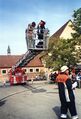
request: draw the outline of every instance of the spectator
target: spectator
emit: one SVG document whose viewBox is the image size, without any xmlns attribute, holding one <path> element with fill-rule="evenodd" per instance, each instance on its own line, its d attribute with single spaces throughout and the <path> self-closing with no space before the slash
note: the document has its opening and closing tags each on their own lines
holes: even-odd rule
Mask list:
<svg viewBox="0 0 81 119">
<path fill-rule="evenodd" d="M 81 80 L 81 69 L 77 75 L 80 80 Z"/>
<path fill-rule="evenodd" d="M 78 88 L 81 88 L 81 70 L 80 70 L 76 77 L 76 78 L 78 82 Z"/>
<path fill-rule="evenodd" d="M 56 78 L 58 74 L 55 72 L 53 73 L 51 73 L 50 76 L 50 80 L 54 82 L 55 83 L 56 82 Z"/>
<path fill-rule="evenodd" d="M 70 76 L 72 81 L 72 83 L 73 83 L 77 81 L 76 76 L 77 75 L 73 72 L 72 71 Z"/>
</svg>

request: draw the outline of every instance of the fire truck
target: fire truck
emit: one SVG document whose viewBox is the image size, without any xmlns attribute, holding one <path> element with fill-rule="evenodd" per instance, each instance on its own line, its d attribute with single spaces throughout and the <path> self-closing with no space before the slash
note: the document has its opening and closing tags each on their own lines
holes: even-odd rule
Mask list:
<svg viewBox="0 0 81 119">
<path fill-rule="evenodd" d="M 10 70 L 9 75 L 9 79 L 10 85 L 17 84 L 21 84 L 21 83 L 25 84 L 27 80 L 27 75 L 25 74 L 25 70 L 21 68 L 17 67 L 17 69 L 16 67 L 14 71 Z"/>
<path fill-rule="evenodd" d="M 43 37 L 43 39 L 38 39 L 37 29 L 34 29 L 32 33 L 32 40 L 31 38 L 32 41 L 30 45 L 30 40 L 28 36 L 30 35 L 28 34 L 30 33 L 26 32 L 25 37 L 26 37 L 27 47 L 28 51 L 23 55 L 21 59 L 20 58 L 18 62 L 15 62 L 17 63 L 13 66 L 12 66 L 11 70 L 9 72 L 9 79 L 10 85 L 17 84 L 26 83 L 27 79 L 27 74 L 26 76 L 24 69 L 23 71 L 23 67 L 29 63 L 35 56 L 39 54 L 43 51 L 47 50 L 48 48 L 49 35 L 49 31 L 46 27 L 44 30 Z"/>
</svg>

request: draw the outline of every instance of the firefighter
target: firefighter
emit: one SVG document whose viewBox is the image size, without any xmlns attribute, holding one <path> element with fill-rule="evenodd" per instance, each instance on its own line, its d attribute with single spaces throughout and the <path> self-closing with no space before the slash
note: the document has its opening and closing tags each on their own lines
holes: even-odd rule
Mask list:
<svg viewBox="0 0 81 119">
<path fill-rule="evenodd" d="M 45 21 L 41 20 L 38 25 L 37 28 L 38 39 L 43 39 L 44 32 L 45 28 L 45 23 L 46 25 Z"/>
<path fill-rule="evenodd" d="M 67 119 L 67 112 L 69 108 L 70 113 L 72 117 L 72 119 L 78 119 L 78 118 L 75 102 L 75 97 L 73 91 L 73 89 L 77 86 L 77 82 L 76 81 L 73 85 L 70 78 L 69 77 L 69 71 L 67 66 L 63 66 L 62 68 L 61 66 L 61 71 L 58 75 L 56 80 L 58 83 L 59 96 L 61 104 L 61 117 L 60 115 L 61 119 Z"/>
</svg>

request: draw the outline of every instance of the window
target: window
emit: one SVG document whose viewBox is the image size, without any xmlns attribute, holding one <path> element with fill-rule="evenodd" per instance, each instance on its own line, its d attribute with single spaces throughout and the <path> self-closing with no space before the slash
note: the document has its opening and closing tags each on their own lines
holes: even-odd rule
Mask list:
<svg viewBox="0 0 81 119">
<path fill-rule="evenodd" d="M 6 70 L 2 70 L 2 74 L 6 74 Z"/>
<path fill-rule="evenodd" d="M 36 69 L 36 72 L 39 72 L 39 69 Z"/>
<path fill-rule="evenodd" d="M 33 72 L 33 69 L 30 69 L 30 72 Z"/>
</svg>

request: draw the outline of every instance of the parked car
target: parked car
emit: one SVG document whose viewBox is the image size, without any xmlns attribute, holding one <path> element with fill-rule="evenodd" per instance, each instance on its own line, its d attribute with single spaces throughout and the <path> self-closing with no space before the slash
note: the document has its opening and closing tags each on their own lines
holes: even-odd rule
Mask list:
<svg viewBox="0 0 81 119">
<path fill-rule="evenodd" d="M 37 78 L 33 79 L 37 81 L 42 80 L 47 80 L 46 76 L 39 76 L 41 75 L 35 77 Z"/>
</svg>

